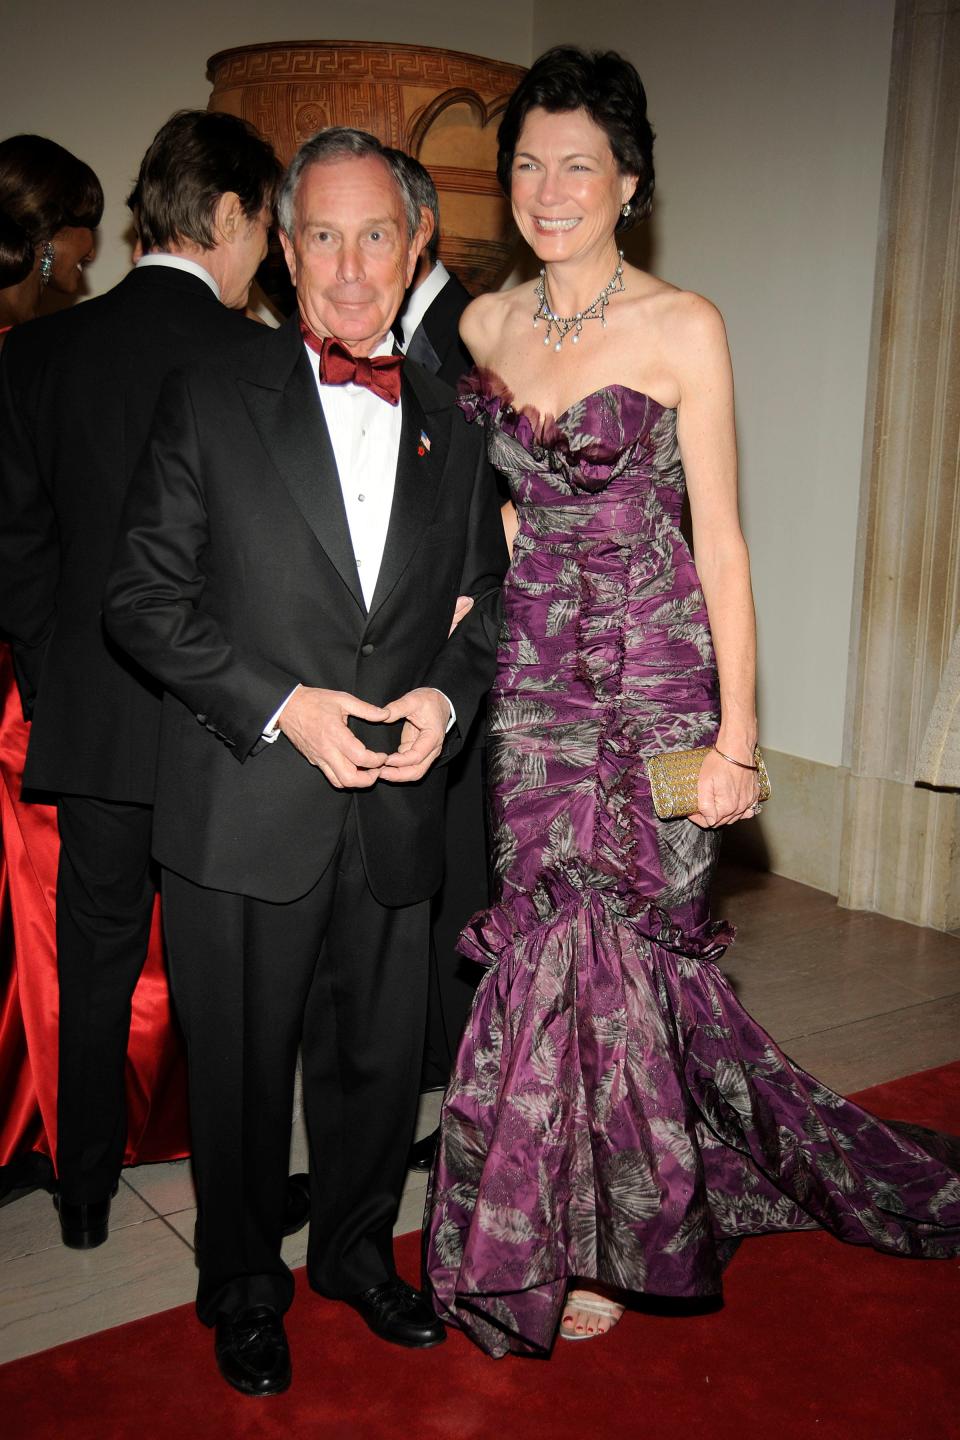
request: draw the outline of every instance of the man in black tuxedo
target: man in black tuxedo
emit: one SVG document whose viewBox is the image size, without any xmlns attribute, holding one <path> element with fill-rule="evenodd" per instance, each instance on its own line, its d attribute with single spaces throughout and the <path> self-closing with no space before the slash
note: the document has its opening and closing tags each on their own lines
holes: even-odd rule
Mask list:
<svg viewBox="0 0 960 1440">
<path fill-rule="evenodd" d="M 445 1087 L 480 974 L 479 968 L 456 953 L 457 935 L 472 915 L 489 904 L 488 868 L 484 797 L 484 709 L 483 705 L 459 754 L 450 766 L 446 799 L 444 883 L 432 901 L 430 980 L 422 1089 Z M 464 286 L 439 260 L 440 222 L 439 198 L 432 176 L 417 159 L 399 150 L 396 155 L 407 176 L 421 212 L 426 241 L 393 332 L 404 352 L 454 387 L 473 362 L 459 335 L 459 319 L 472 298 Z M 432 1167 L 439 1134 L 435 1129 L 410 1146 L 408 1167 L 424 1173 Z"/>
<path fill-rule="evenodd" d="M 472 367 L 472 359 L 459 336 L 459 319 L 472 298 L 459 279 L 448 271 L 439 257 L 440 219 L 438 194 L 431 175 L 418 160 L 402 151 L 393 151 L 398 163 L 403 169 L 421 212 L 425 240 L 412 281 L 394 326 L 395 335 L 405 354 L 455 388 L 460 377 Z"/>
<path fill-rule="evenodd" d="M 213 367 L 193 367 L 168 382 L 131 496 L 104 608 L 111 634 L 166 687 L 153 847 L 161 866 L 173 993 L 187 1038 L 198 1196 L 198 1316 L 216 1327 L 216 1356 L 225 1379 L 245 1393 L 273 1393 L 289 1384 L 290 1362 L 282 1320 L 294 1290 L 279 1244 L 295 1063 L 301 1045 L 311 1173 L 310 1285 L 355 1307 L 378 1335 L 407 1347 L 433 1345 L 445 1334 L 426 1300 L 395 1276 L 392 1237 L 416 1106 L 426 998 L 429 901 L 442 873 L 443 761 L 454 754 L 494 673 L 497 592 L 507 561 L 494 484 L 479 432 L 461 422 L 448 386 L 393 355 L 391 327 L 421 245 L 417 206 L 377 140 L 361 131 L 331 128 L 306 143 L 291 164 L 280 201 L 281 238 L 298 296 L 298 315 Z M 460 594 L 477 602 L 447 638 Z"/>
<path fill-rule="evenodd" d="M 227 353 L 256 328 L 239 313 L 262 255 L 282 172 L 271 148 L 244 121 L 225 115 L 183 111 L 162 127 L 145 155 L 132 201 L 144 254 L 132 272 L 106 296 L 12 331 L 3 351 L 0 385 L 0 625 L 13 639 L 25 711 L 33 714 L 24 787 L 56 795 L 61 846 L 56 916 L 60 995 L 60 1045 L 57 1159 L 61 1231 L 66 1244 L 86 1249 L 107 1239 L 110 1198 L 120 1175 L 126 1140 L 125 1062 L 132 994 L 145 961 L 155 889 L 150 860 L 150 837 L 161 706 L 159 687 L 106 637 L 101 623 L 101 601 L 129 479 L 143 446 L 163 379 L 174 366 Z"/>
</svg>

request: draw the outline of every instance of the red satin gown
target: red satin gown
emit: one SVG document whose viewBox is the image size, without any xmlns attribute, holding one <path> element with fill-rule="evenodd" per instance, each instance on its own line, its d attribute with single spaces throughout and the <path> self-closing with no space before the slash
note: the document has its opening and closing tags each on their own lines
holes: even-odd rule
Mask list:
<svg viewBox="0 0 960 1440">
<path fill-rule="evenodd" d="M 21 784 L 30 726 L 23 719 L 8 645 L 0 644 L 0 985 L 0 1167 L 13 1166 L 33 1152 L 54 1159 L 56 1141 L 58 1054 L 58 989 L 55 932 L 55 898 L 59 847 L 55 806 L 21 800 Z M 172 1018 L 157 905 L 154 915 L 147 960 L 133 998 L 127 1065 L 128 1130 L 125 1164 L 181 1158 L 189 1152 L 185 1059 L 181 1039 Z"/>
</svg>

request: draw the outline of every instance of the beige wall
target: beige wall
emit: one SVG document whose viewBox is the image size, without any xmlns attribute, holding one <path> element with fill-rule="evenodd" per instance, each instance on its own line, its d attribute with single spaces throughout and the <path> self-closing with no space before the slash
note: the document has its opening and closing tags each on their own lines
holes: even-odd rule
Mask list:
<svg viewBox="0 0 960 1440">
<path fill-rule="evenodd" d="M 737 382 L 744 521 L 753 558 L 760 636 L 761 738 L 773 749 L 834 767 L 841 763 L 868 356 L 894 0 L 592 0 L 537 0 L 533 52 L 566 41 L 625 52 L 641 70 L 658 139 L 653 269 L 675 283 L 705 293 L 721 307 L 728 325 Z"/>
<path fill-rule="evenodd" d="M 220 48 L 267 39 L 328 38 L 379 39 L 448 46 L 526 64 L 547 45 L 564 41 L 620 49 L 636 62 L 647 85 L 657 140 L 658 196 L 651 234 L 653 268 L 670 280 L 713 297 L 727 318 L 737 378 L 744 520 L 752 551 L 760 626 L 761 736 L 781 758 L 779 806 L 771 808 L 767 858 L 780 871 L 835 888 L 837 834 L 829 789 L 841 763 L 871 314 L 894 0 L 592 0 L 490 0 L 482 7 L 431 0 L 373 0 L 349 10 L 331 0 L 204 0 L 126 11 L 104 0 L 51 14 L 29 0 L 13 0 L 4 17 L 5 59 L 0 134 L 34 128 L 68 144 L 95 166 L 109 195 L 100 255 L 90 275 L 93 290 L 107 289 L 127 268 L 122 201 L 144 148 L 159 123 L 176 107 L 206 104 L 205 58 Z M 804 867 L 821 840 L 827 870 Z"/>
<path fill-rule="evenodd" d="M 0 93 L 0 136 L 34 130 L 65 144 L 94 167 L 103 182 L 107 200 L 98 257 L 88 276 L 93 293 L 109 288 L 129 267 L 129 250 L 124 238 L 127 218 L 123 204 L 148 141 L 171 112 L 182 107 L 205 107 L 210 91 L 204 68 L 209 55 L 231 46 L 270 40 L 332 38 L 393 41 L 447 47 L 526 64 L 530 56 L 533 0 L 485 0 L 484 6 L 451 4 L 448 0 L 368 0 L 350 5 L 327 0 L 166 0 L 156 5 L 121 5 L 115 0 L 89 0 L 79 5 L 45 5 L 35 0 L 7 0 L 3 7 L 3 84 Z"/>
</svg>

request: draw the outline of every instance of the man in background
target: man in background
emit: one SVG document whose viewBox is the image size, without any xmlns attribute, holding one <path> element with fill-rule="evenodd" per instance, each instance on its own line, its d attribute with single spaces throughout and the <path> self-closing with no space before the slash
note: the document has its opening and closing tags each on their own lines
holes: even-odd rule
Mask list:
<svg viewBox="0 0 960 1440">
<path fill-rule="evenodd" d="M 431 907 L 431 968 L 425 1050 L 421 1082 L 423 1091 L 445 1087 L 480 974 L 479 969 L 456 952 L 457 936 L 472 914 L 489 904 L 484 792 L 484 702 L 462 750 L 449 766 L 445 821 L 445 879 Z M 396 151 L 397 162 L 402 166 L 421 211 L 426 241 L 404 303 L 393 329 L 398 343 L 407 355 L 455 388 L 462 374 L 472 368 L 473 360 L 459 336 L 459 319 L 472 297 L 456 276 L 451 274 L 439 259 L 440 217 L 438 194 L 433 179 L 421 163 L 404 152 Z M 411 1146 L 408 1161 L 409 1169 L 425 1173 L 431 1168 L 439 1137 L 436 1128 Z"/>
<path fill-rule="evenodd" d="M 394 326 L 394 333 L 405 354 L 455 389 L 460 376 L 472 367 L 473 362 L 459 335 L 459 319 L 472 297 L 457 277 L 449 272 L 439 258 L 440 218 L 438 194 L 431 176 L 421 163 L 404 152 L 391 151 L 404 170 L 421 211 L 426 239 L 414 276 Z"/>
<path fill-rule="evenodd" d="M 123 1162 L 126 1139 L 125 1065 L 132 995 L 146 957 L 155 891 L 150 851 L 161 689 L 108 639 L 101 624 L 101 602 L 129 479 L 143 446 L 162 382 L 170 370 L 192 360 L 213 362 L 257 330 L 240 312 L 263 254 L 282 171 L 272 149 L 246 122 L 228 115 L 185 110 L 163 125 L 144 157 L 131 201 L 143 253 L 132 272 L 110 292 L 73 309 L 17 328 L 7 339 L 0 368 L 0 627 L 12 637 L 32 727 L 23 786 L 56 796 L 60 843 L 56 922 L 59 977 L 58 1205 L 63 1242 L 73 1248 L 92 1248 L 107 1239 L 110 1204 Z"/>
</svg>

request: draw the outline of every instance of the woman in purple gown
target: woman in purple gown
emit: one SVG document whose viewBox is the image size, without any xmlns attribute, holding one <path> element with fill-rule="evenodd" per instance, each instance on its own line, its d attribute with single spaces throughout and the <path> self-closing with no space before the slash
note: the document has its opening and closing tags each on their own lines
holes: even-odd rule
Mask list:
<svg viewBox="0 0 960 1440">
<path fill-rule="evenodd" d="M 540 57 L 511 99 L 499 131 L 499 171 L 521 232 L 543 265 L 539 281 L 476 300 L 463 317 L 463 338 L 479 364 L 460 395 L 466 418 L 486 426 L 490 458 L 510 485 L 512 558 L 489 726 L 493 856 L 500 900 L 463 932 L 461 950 L 487 966 L 447 1093 L 426 1215 L 426 1263 L 438 1312 L 492 1353 L 544 1353 L 559 1335 L 582 1340 L 609 1330 L 631 1291 L 686 1298 L 720 1293 L 722 1270 L 741 1236 L 823 1226 L 842 1239 L 903 1255 L 938 1257 L 960 1252 L 960 1149 L 932 1134 L 884 1124 L 797 1069 L 741 1007 L 716 963 L 733 932 L 709 917 L 709 889 L 722 827 L 757 813 L 754 620 L 748 560 L 738 521 L 732 381 L 723 324 L 714 306 L 621 261 L 616 232 L 649 213 L 653 189 L 652 136 L 638 74 L 621 58 L 560 48 Z M 700 776 L 697 814 L 690 820 L 657 820 L 644 764 L 655 753 L 713 744 Z M 679 528 L 685 492 L 690 496 L 696 566 Z"/>
</svg>

